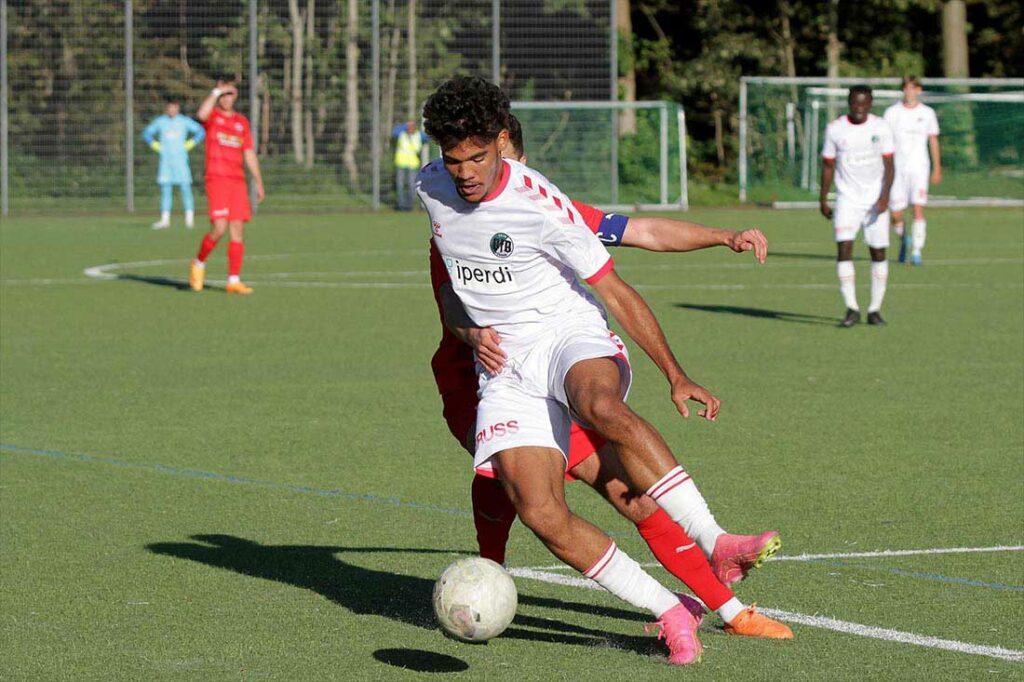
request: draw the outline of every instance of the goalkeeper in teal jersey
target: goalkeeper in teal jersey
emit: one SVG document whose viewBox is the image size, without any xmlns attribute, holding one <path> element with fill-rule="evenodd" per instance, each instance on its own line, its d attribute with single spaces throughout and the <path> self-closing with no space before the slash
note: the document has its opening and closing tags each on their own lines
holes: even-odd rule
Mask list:
<svg viewBox="0 0 1024 682">
<path fill-rule="evenodd" d="M 180 113 L 180 104 L 174 100 L 170 100 L 165 104 L 164 114 L 153 120 L 142 133 L 142 139 L 155 151 L 160 155 L 157 183 L 161 186 L 161 219 L 151 226 L 155 229 L 169 228 L 173 187 L 177 185 L 181 194 L 187 228 L 194 227 L 194 200 L 191 187 L 192 179 L 187 153 L 205 138 L 205 130 L 198 122 Z"/>
</svg>

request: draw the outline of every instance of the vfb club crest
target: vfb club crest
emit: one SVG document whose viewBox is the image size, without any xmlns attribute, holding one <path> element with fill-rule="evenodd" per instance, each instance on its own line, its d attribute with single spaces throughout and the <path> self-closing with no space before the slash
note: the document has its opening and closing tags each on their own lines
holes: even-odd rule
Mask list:
<svg viewBox="0 0 1024 682">
<path fill-rule="evenodd" d="M 490 241 L 490 249 L 494 255 L 500 258 L 506 258 L 513 254 L 514 248 L 514 242 L 507 234 L 499 232 L 493 235 Z"/>
</svg>

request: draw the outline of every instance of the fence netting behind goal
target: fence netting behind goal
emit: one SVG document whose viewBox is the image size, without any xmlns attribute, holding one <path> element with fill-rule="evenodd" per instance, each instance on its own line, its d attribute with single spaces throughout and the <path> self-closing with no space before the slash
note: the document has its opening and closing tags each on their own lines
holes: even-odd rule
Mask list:
<svg viewBox="0 0 1024 682">
<path fill-rule="evenodd" d="M 940 139 L 943 181 L 931 189 L 932 200 L 968 203 L 972 202 L 996 204 L 1008 200 L 1024 200 L 1024 79 L 993 79 L 952 83 L 924 79 L 922 101 L 935 109 L 941 130 Z M 761 203 L 816 200 L 820 185 L 820 157 L 825 128 L 829 122 L 847 111 L 847 88 L 857 80 L 844 78 L 841 83 L 807 79 L 787 82 L 783 79 L 747 79 L 746 162 L 747 200 Z M 868 79 L 874 91 L 873 113 L 881 116 L 887 107 L 902 100 L 899 79 Z"/>
</svg>

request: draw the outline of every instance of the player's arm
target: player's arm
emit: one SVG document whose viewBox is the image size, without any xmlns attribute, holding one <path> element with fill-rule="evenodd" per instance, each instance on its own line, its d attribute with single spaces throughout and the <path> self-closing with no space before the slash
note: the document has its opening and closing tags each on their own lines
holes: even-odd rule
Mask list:
<svg viewBox="0 0 1024 682">
<path fill-rule="evenodd" d="M 931 184 L 939 184 L 942 179 L 942 173 L 940 148 L 937 134 L 928 136 L 928 142 L 931 161 L 932 171 L 930 180 Z"/>
<path fill-rule="evenodd" d="M 469 316 L 449 281 L 439 286 L 439 296 L 445 325 L 459 340 L 473 348 L 478 360 L 489 373 L 496 374 L 502 370 L 507 356 L 500 347 L 501 337 L 493 328 L 477 326 Z"/>
<path fill-rule="evenodd" d="M 884 213 L 888 208 L 889 199 L 891 187 L 894 179 L 894 161 L 893 154 L 883 154 L 883 166 L 884 170 L 882 188 L 878 199 L 875 205 L 875 211 L 879 214 Z"/>
<path fill-rule="evenodd" d="M 158 131 L 159 119 L 155 119 L 142 131 L 142 138 L 145 143 L 156 152 L 159 152 L 161 148 L 160 143 L 155 138 L 155 136 Z"/>
<path fill-rule="evenodd" d="M 686 401 L 691 399 L 703 404 L 705 408 L 699 411 L 698 415 L 714 421 L 717 417 L 721 401 L 688 377 L 673 354 L 663 332 L 652 311 L 641 296 L 612 270 L 603 276 L 590 282 L 605 304 L 608 310 L 627 334 L 655 363 L 669 381 L 672 399 L 680 413 L 685 417 L 690 416 Z"/>
<path fill-rule="evenodd" d="M 206 135 L 205 130 L 202 125 L 189 117 L 187 120 L 187 126 L 192 138 L 185 142 L 186 151 L 189 151 L 204 140 Z"/>
<path fill-rule="evenodd" d="M 243 156 L 244 162 L 250 173 L 255 183 L 257 202 L 261 203 L 265 197 L 264 187 L 261 175 L 260 166 L 256 152 L 252 148 L 243 150 Z"/>
<path fill-rule="evenodd" d="M 822 167 L 820 184 L 819 203 L 820 212 L 826 219 L 831 219 L 833 214 L 833 210 L 829 205 L 827 200 L 829 191 L 833 181 L 835 170 L 835 158 L 822 157 Z"/>
<path fill-rule="evenodd" d="M 202 102 L 196 113 L 196 116 L 200 122 L 206 122 L 212 113 L 220 97 L 224 93 L 227 88 L 234 87 L 219 80 L 216 85 Z"/>
<path fill-rule="evenodd" d="M 763 233 L 757 229 L 738 231 L 708 227 L 694 222 L 655 217 L 634 217 L 629 219 L 628 226 L 622 237 L 622 245 L 642 248 L 649 251 L 664 252 L 688 252 L 716 246 L 725 246 L 738 253 L 753 250 L 758 261 L 764 264 L 767 253 L 767 241 Z"/>
</svg>

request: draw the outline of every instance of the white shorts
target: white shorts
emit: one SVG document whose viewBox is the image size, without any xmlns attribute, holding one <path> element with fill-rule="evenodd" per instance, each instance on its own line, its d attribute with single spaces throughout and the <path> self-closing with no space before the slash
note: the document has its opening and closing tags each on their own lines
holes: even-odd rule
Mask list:
<svg viewBox="0 0 1024 682">
<path fill-rule="evenodd" d="M 844 200 L 840 197 L 836 202 L 833 218 L 835 237 L 835 242 L 854 241 L 862 226 L 864 230 L 864 241 L 870 248 L 887 248 L 889 244 L 889 231 L 890 219 L 888 211 L 878 214 L 874 211 L 873 205 L 853 204 Z"/>
<path fill-rule="evenodd" d="M 902 211 L 909 205 L 916 205 L 923 206 L 927 205 L 930 175 L 930 168 L 926 166 L 916 166 L 903 169 L 897 168 L 890 193 L 890 211 Z"/>
<path fill-rule="evenodd" d="M 478 471 L 493 471 L 492 457 L 497 453 L 510 448 L 532 446 L 558 449 L 567 459 L 572 416 L 565 390 L 565 377 L 574 364 L 587 359 L 610 357 L 618 362 L 620 374 L 620 393 L 624 400 L 631 384 L 631 371 L 626 350 L 618 336 L 604 328 L 588 325 L 564 329 L 541 337 L 519 356 L 509 357 L 503 370 L 495 377 L 480 372 L 475 443 L 474 466 Z"/>
</svg>

